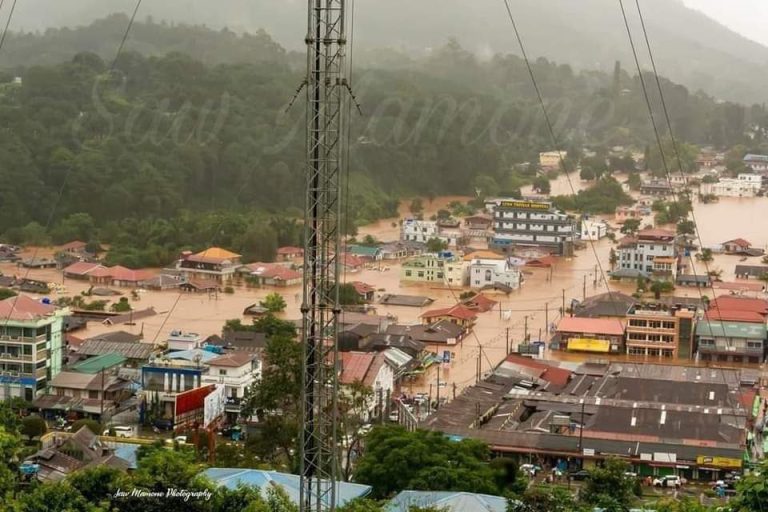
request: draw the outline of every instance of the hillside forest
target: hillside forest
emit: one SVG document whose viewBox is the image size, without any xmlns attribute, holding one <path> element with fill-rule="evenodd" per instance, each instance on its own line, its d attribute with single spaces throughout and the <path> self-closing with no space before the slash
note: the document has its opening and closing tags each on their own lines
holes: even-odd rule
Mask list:
<svg viewBox="0 0 768 512">
<path fill-rule="evenodd" d="M 67 56 L 65 41 L 54 52 L 62 62 L 6 68 L 0 75 L 0 234 L 7 243 L 58 243 L 77 238 L 111 245 L 109 260 L 134 267 L 167 264 L 182 249 L 196 249 L 212 244 L 226 246 L 255 259 L 270 260 L 279 245 L 300 243 L 304 179 L 304 93 L 289 105 L 303 78 L 303 60 L 279 47 L 264 31 L 248 37 L 198 27 L 168 26 L 147 22 L 136 24 L 134 46 L 147 48 L 147 54 L 125 51 L 113 64 L 102 46 Z M 483 62 L 451 40 L 429 56 L 388 67 L 355 67 L 352 83 L 361 108 L 349 111 L 350 129 L 342 141 L 349 161 L 344 186 L 349 191 L 344 226 L 348 233 L 373 220 L 394 216 L 401 198 L 513 193 L 536 177 L 535 163 L 539 151 L 554 149 L 522 59 L 512 55 L 497 55 Z M 613 146 L 645 149 L 654 141 L 638 78 L 617 63 L 613 73 L 575 72 L 568 66 L 539 59 L 532 64 L 563 149 L 575 154 L 586 147 L 602 153 Z M 768 112 L 763 105 L 746 106 L 722 102 L 662 79 L 676 137 L 690 144 L 727 148 L 739 144 L 756 151 L 768 143 Z M 125 26 L 125 16 L 116 15 L 67 34 L 70 40 L 96 40 Z M 30 34 L 10 41 L 36 48 L 53 36 Z M 196 58 L 178 51 L 182 40 L 195 40 Z"/>
</svg>

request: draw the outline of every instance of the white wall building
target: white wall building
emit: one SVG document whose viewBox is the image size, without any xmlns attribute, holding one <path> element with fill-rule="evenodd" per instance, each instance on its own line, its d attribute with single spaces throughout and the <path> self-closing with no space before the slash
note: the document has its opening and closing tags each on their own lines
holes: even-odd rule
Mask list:
<svg viewBox="0 0 768 512">
<path fill-rule="evenodd" d="M 402 224 L 401 229 L 401 240 L 406 241 L 411 241 L 425 243 L 430 239 L 438 237 L 438 227 L 436 221 L 428 221 L 413 219 L 405 219 Z"/>
<path fill-rule="evenodd" d="M 677 269 L 677 250 L 675 244 L 675 233 L 669 231 L 657 229 L 642 230 L 635 236 L 628 236 L 621 240 L 616 250 L 618 270 L 643 272 L 649 276 L 674 279 Z"/>
<path fill-rule="evenodd" d="M 704 193 L 711 194 L 721 197 L 755 197 L 762 187 L 762 176 L 755 174 L 744 174 L 739 174 L 737 178 L 722 178 L 719 182 L 703 186 Z"/>
<path fill-rule="evenodd" d="M 225 386 L 225 398 L 244 398 L 247 388 L 261 377 L 261 365 L 255 354 L 244 352 L 230 352 L 208 361 L 209 371 L 202 375 L 202 384 L 216 384 Z"/>
<path fill-rule="evenodd" d="M 597 241 L 603 238 L 607 235 L 608 226 L 603 220 L 584 219 L 581 223 L 581 229 L 580 238 L 583 240 Z"/>
<path fill-rule="evenodd" d="M 518 269 L 509 264 L 507 260 L 475 259 L 471 261 L 469 268 L 469 284 L 471 288 L 480 289 L 486 286 L 491 286 L 499 284 L 506 286 L 512 289 L 516 289 L 520 287 L 522 280 L 522 274 Z"/>
<path fill-rule="evenodd" d="M 202 337 L 196 333 L 186 333 L 180 330 L 173 330 L 170 334 L 167 340 L 168 348 L 169 351 L 179 351 L 190 350 L 198 348 L 202 342 Z"/>
</svg>

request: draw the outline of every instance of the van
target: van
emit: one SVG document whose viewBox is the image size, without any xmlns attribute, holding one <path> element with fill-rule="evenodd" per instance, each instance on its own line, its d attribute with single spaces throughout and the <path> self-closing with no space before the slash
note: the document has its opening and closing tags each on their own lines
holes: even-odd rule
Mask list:
<svg viewBox="0 0 768 512">
<path fill-rule="evenodd" d="M 102 435 L 109 436 L 111 431 L 115 432 L 114 433 L 114 437 L 126 438 L 133 437 L 133 429 L 128 426 L 114 426 L 104 431 Z"/>
</svg>

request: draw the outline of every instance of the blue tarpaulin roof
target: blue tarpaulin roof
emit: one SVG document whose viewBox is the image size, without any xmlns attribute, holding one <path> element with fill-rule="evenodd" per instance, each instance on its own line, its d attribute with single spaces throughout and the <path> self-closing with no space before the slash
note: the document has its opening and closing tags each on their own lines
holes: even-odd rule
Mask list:
<svg viewBox="0 0 768 512">
<path fill-rule="evenodd" d="M 300 479 L 298 475 L 269 471 L 234 468 L 209 468 L 202 474 L 218 485 L 222 485 L 234 490 L 240 484 L 257 487 L 265 494 L 270 484 L 278 485 L 285 491 L 293 503 L 299 505 Z M 354 499 L 368 495 L 371 491 L 371 486 L 342 482 L 338 482 L 336 494 L 338 501 L 337 505 L 341 506 Z"/>
</svg>

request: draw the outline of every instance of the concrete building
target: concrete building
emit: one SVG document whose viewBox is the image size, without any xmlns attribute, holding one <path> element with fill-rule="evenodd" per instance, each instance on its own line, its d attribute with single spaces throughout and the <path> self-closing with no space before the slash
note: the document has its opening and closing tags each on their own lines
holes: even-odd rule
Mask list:
<svg viewBox="0 0 768 512">
<path fill-rule="evenodd" d="M 748 412 L 740 400 L 742 396 L 754 391 L 747 370 L 675 366 L 666 364 L 606 363 L 591 362 L 577 368 L 563 386 L 555 386 L 543 376 L 511 372 L 501 366 L 491 378 L 467 389 L 420 424 L 420 428 L 436 431 L 451 437 L 476 439 L 488 444 L 496 454 L 510 456 L 566 471 L 598 467 L 604 460 L 620 455 L 637 475 L 655 477 L 674 475 L 708 484 L 732 471 L 741 472 L 747 443 Z"/>
<path fill-rule="evenodd" d="M 176 269 L 185 275 L 186 279 L 211 280 L 221 283 L 226 283 L 231 281 L 240 265 L 241 267 L 240 255 L 218 247 L 214 247 L 195 254 L 188 251 L 183 252 L 177 263 Z"/>
<path fill-rule="evenodd" d="M 242 351 L 233 351 L 207 361 L 208 372 L 203 374 L 201 379 L 203 385 L 210 384 L 215 384 L 219 386 L 224 386 L 224 395 L 226 399 L 225 412 L 234 415 L 239 415 L 241 408 L 241 402 L 250 386 L 261 378 L 261 363 L 256 354 Z"/>
<path fill-rule="evenodd" d="M 452 265 L 451 278 L 457 281 L 462 272 L 459 268 L 463 261 L 451 252 L 447 252 L 425 254 L 417 257 L 410 258 L 402 263 L 400 278 L 401 282 L 447 283 L 446 265 Z"/>
<path fill-rule="evenodd" d="M 413 219 L 405 219 L 401 226 L 401 240 L 406 241 L 426 243 L 429 240 L 438 237 L 438 227 L 436 221 L 428 221 Z"/>
<path fill-rule="evenodd" d="M 751 169 L 756 172 L 763 172 L 763 173 L 768 171 L 768 155 L 751 154 L 747 154 L 743 159 L 744 164 Z"/>
<path fill-rule="evenodd" d="M 500 199 L 493 204 L 493 224 L 495 233 L 491 245 L 496 248 L 507 251 L 517 246 L 542 248 L 558 255 L 572 255 L 574 239 L 576 228 L 573 218 L 555 209 L 551 202 L 528 200 Z"/>
<path fill-rule="evenodd" d="M 49 384 L 61 371 L 64 342 L 63 337 L 63 320 L 70 312 L 66 309 L 58 309 L 52 305 L 44 304 L 25 295 L 20 295 L 0 301 L 0 317 L 4 319 L 0 329 L 0 397 L 5 400 L 11 397 L 19 397 L 31 401 L 44 393 Z"/>
<path fill-rule="evenodd" d="M 597 241 L 605 237 L 608 231 L 608 225 L 604 221 L 597 219 L 582 219 L 580 228 L 581 226 L 580 236 L 581 240 L 593 241 Z"/>
<path fill-rule="evenodd" d="M 684 307 L 669 306 L 658 304 L 638 304 L 631 307 L 627 313 L 626 334 L 626 353 L 630 355 L 639 355 L 666 359 L 689 358 L 693 357 L 693 339 L 695 310 Z"/>
<path fill-rule="evenodd" d="M 567 151 L 550 151 L 548 152 L 543 152 L 539 154 L 539 165 L 542 170 L 560 169 L 561 161 L 567 157 Z"/>
<path fill-rule="evenodd" d="M 744 362 L 760 364 L 764 361 L 767 333 L 765 324 L 745 322 L 702 320 L 697 323 L 696 330 L 696 346 L 699 357 L 704 360 L 727 362 Z"/>
<path fill-rule="evenodd" d="M 762 188 L 762 176 L 755 174 L 739 174 L 737 178 L 721 178 L 717 183 L 702 184 L 702 193 L 714 195 L 720 197 L 755 197 Z"/>
<path fill-rule="evenodd" d="M 556 337 L 560 349 L 570 351 L 604 353 L 617 353 L 622 351 L 625 326 L 621 320 L 610 318 L 595 318 L 563 317 L 556 328 Z"/>
<path fill-rule="evenodd" d="M 469 268 L 469 286 L 474 289 L 481 289 L 487 287 L 501 286 L 510 290 L 514 290 L 519 288 L 523 281 L 522 274 L 519 269 L 509 264 L 508 260 L 488 259 L 477 258 L 470 261 Z"/>
<path fill-rule="evenodd" d="M 675 243 L 675 232 L 658 229 L 647 229 L 639 232 L 634 236 L 627 236 L 620 241 L 616 251 L 617 261 L 616 268 L 620 271 L 633 271 L 646 277 L 674 281 L 678 268 L 678 253 Z"/>
</svg>

